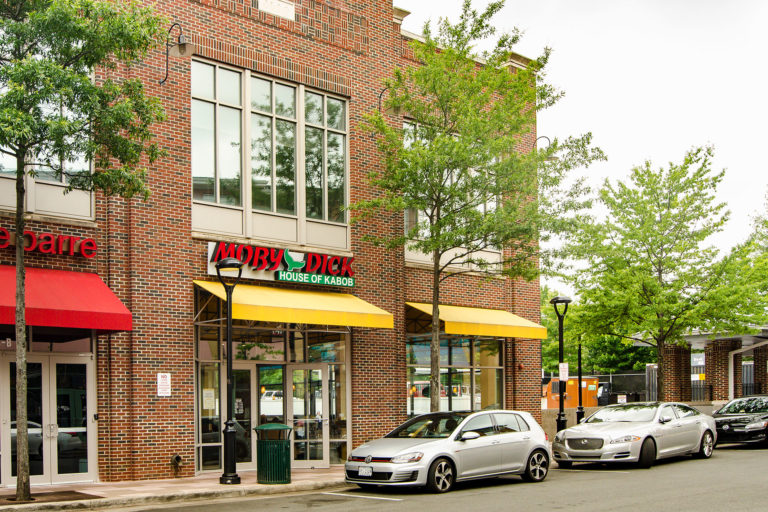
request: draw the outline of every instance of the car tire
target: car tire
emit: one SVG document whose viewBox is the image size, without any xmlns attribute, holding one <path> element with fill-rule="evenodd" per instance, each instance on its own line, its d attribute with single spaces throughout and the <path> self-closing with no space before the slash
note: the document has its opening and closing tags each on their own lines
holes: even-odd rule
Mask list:
<svg viewBox="0 0 768 512">
<path fill-rule="evenodd" d="M 523 479 L 528 482 L 540 482 L 544 480 L 548 473 L 549 463 L 549 459 L 546 453 L 542 450 L 536 450 L 530 455 L 526 464 L 525 472 L 521 475 Z"/>
<path fill-rule="evenodd" d="M 447 458 L 442 457 L 435 460 L 430 466 L 427 477 L 427 488 L 431 491 L 437 493 L 443 493 L 451 490 L 455 482 L 455 469 L 453 465 Z"/>
<path fill-rule="evenodd" d="M 643 442 L 641 448 L 638 463 L 639 468 L 650 468 L 656 460 L 656 446 L 654 441 L 650 438 L 646 438 Z"/>
<path fill-rule="evenodd" d="M 714 447 L 714 437 L 712 433 L 707 429 L 702 436 L 699 447 L 698 451 L 693 455 L 697 458 L 703 459 L 707 459 L 711 457 Z"/>
<path fill-rule="evenodd" d="M 572 462 L 570 461 L 557 461 L 558 467 L 561 469 L 571 469 L 572 467 Z"/>
</svg>

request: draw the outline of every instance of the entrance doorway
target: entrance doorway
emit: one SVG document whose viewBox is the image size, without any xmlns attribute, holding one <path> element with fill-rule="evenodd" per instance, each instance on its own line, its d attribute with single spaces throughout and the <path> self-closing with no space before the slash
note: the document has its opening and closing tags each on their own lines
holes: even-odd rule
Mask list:
<svg viewBox="0 0 768 512">
<path fill-rule="evenodd" d="M 94 373 L 91 356 L 48 355 L 29 353 L 27 365 L 28 390 L 27 395 L 28 425 L 28 444 L 30 463 L 30 483 L 43 484 L 88 481 L 96 480 L 96 435 L 97 427 L 93 414 L 96 410 Z M 15 486 L 16 472 L 16 366 L 14 353 L 2 353 L 0 357 L 0 486 Z"/>
<path fill-rule="evenodd" d="M 291 445 L 292 467 L 301 468 L 329 468 L 329 416 L 328 365 L 307 364 L 305 365 L 287 365 L 287 371 L 290 399 L 287 408 L 288 425 L 293 429 Z"/>
</svg>

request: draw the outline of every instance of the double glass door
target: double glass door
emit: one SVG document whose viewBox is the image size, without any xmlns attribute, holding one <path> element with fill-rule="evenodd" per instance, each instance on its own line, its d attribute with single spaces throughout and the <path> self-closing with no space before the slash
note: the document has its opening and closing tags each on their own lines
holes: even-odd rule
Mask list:
<svg viewBox="0 0 768 512">
<path fill-rule="evenodd" d="M 96 454 L 95 391 L 90 356 L 61 356 L 28 354 L 27 381 L 28 444 L 31 484 L 85 481 L 94 481 L 96 474 Z M 16 366 L 14 354 L 0 354 L 0 486 L 14 485 L 17 472 L 16 449 Z"/>
<path fill-rule="evenodd" d="M 239 469 L 256 469 L 256 447 L 257 437 L 253 427 L 267 423 L 284 423 L 291 427 L 291 448 L 292 468 L 320 468 L 329 466 L 329 418 L 328 365 L 312 364 L 266 366 L 236 363 L 233 368 L 233 381 L 234 415 L 236 434 L 236 458 Z"/>
</svg>

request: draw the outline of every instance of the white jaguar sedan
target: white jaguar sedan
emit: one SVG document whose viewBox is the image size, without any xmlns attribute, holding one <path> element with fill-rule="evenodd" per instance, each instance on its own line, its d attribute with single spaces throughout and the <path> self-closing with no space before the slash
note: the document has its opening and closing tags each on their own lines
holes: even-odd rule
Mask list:
<svg viewBox="0 0 768 512">
<path fill-rule="evenodd" d="M 445 412 L 425 414 L 413 418 L 391 432 L 383 438 L 365 443 L 351 452 L 345 465 L 346 481 L 364 488 L 380 485 L 407 486 L 426 486 L 434 492 L 450 491 L 455 482 L 511 474 L 520 474 L 526 481 L 541 482 L 547 477 L 550 459 L 550 452 L 545 432 L 528 412 L 495 410 L 478 412 Z"/>
<path fill-rule="evenodd" d="M 554 439 L 552 449 L 554 458 L 561 468 L 570 468 L 574 462 L 637 462 L 640 467 L 648 468 L 658 459 L 689 454 L 705 459 L 711 457 L 717 434 L 714 419 L 685 404 L 662 402 L 644 402 L 612 405 L 601 409 L 585 419 L 582 423 L 558 432 Z"/>
</svg>

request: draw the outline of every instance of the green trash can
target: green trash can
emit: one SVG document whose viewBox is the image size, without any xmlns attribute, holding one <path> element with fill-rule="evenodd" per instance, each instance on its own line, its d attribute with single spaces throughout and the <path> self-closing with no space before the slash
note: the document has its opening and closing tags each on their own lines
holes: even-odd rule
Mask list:
<svg viewBox="0 0 768 512">
<path fill-rule="evenodd" d="M 257 482 L 263 484 L 286 484 L 291 482 L 290 461 L 290 437 L 291 427 L 278 423 L 267 423 L 254 428 L 257 434 Z"/>
</svg>

